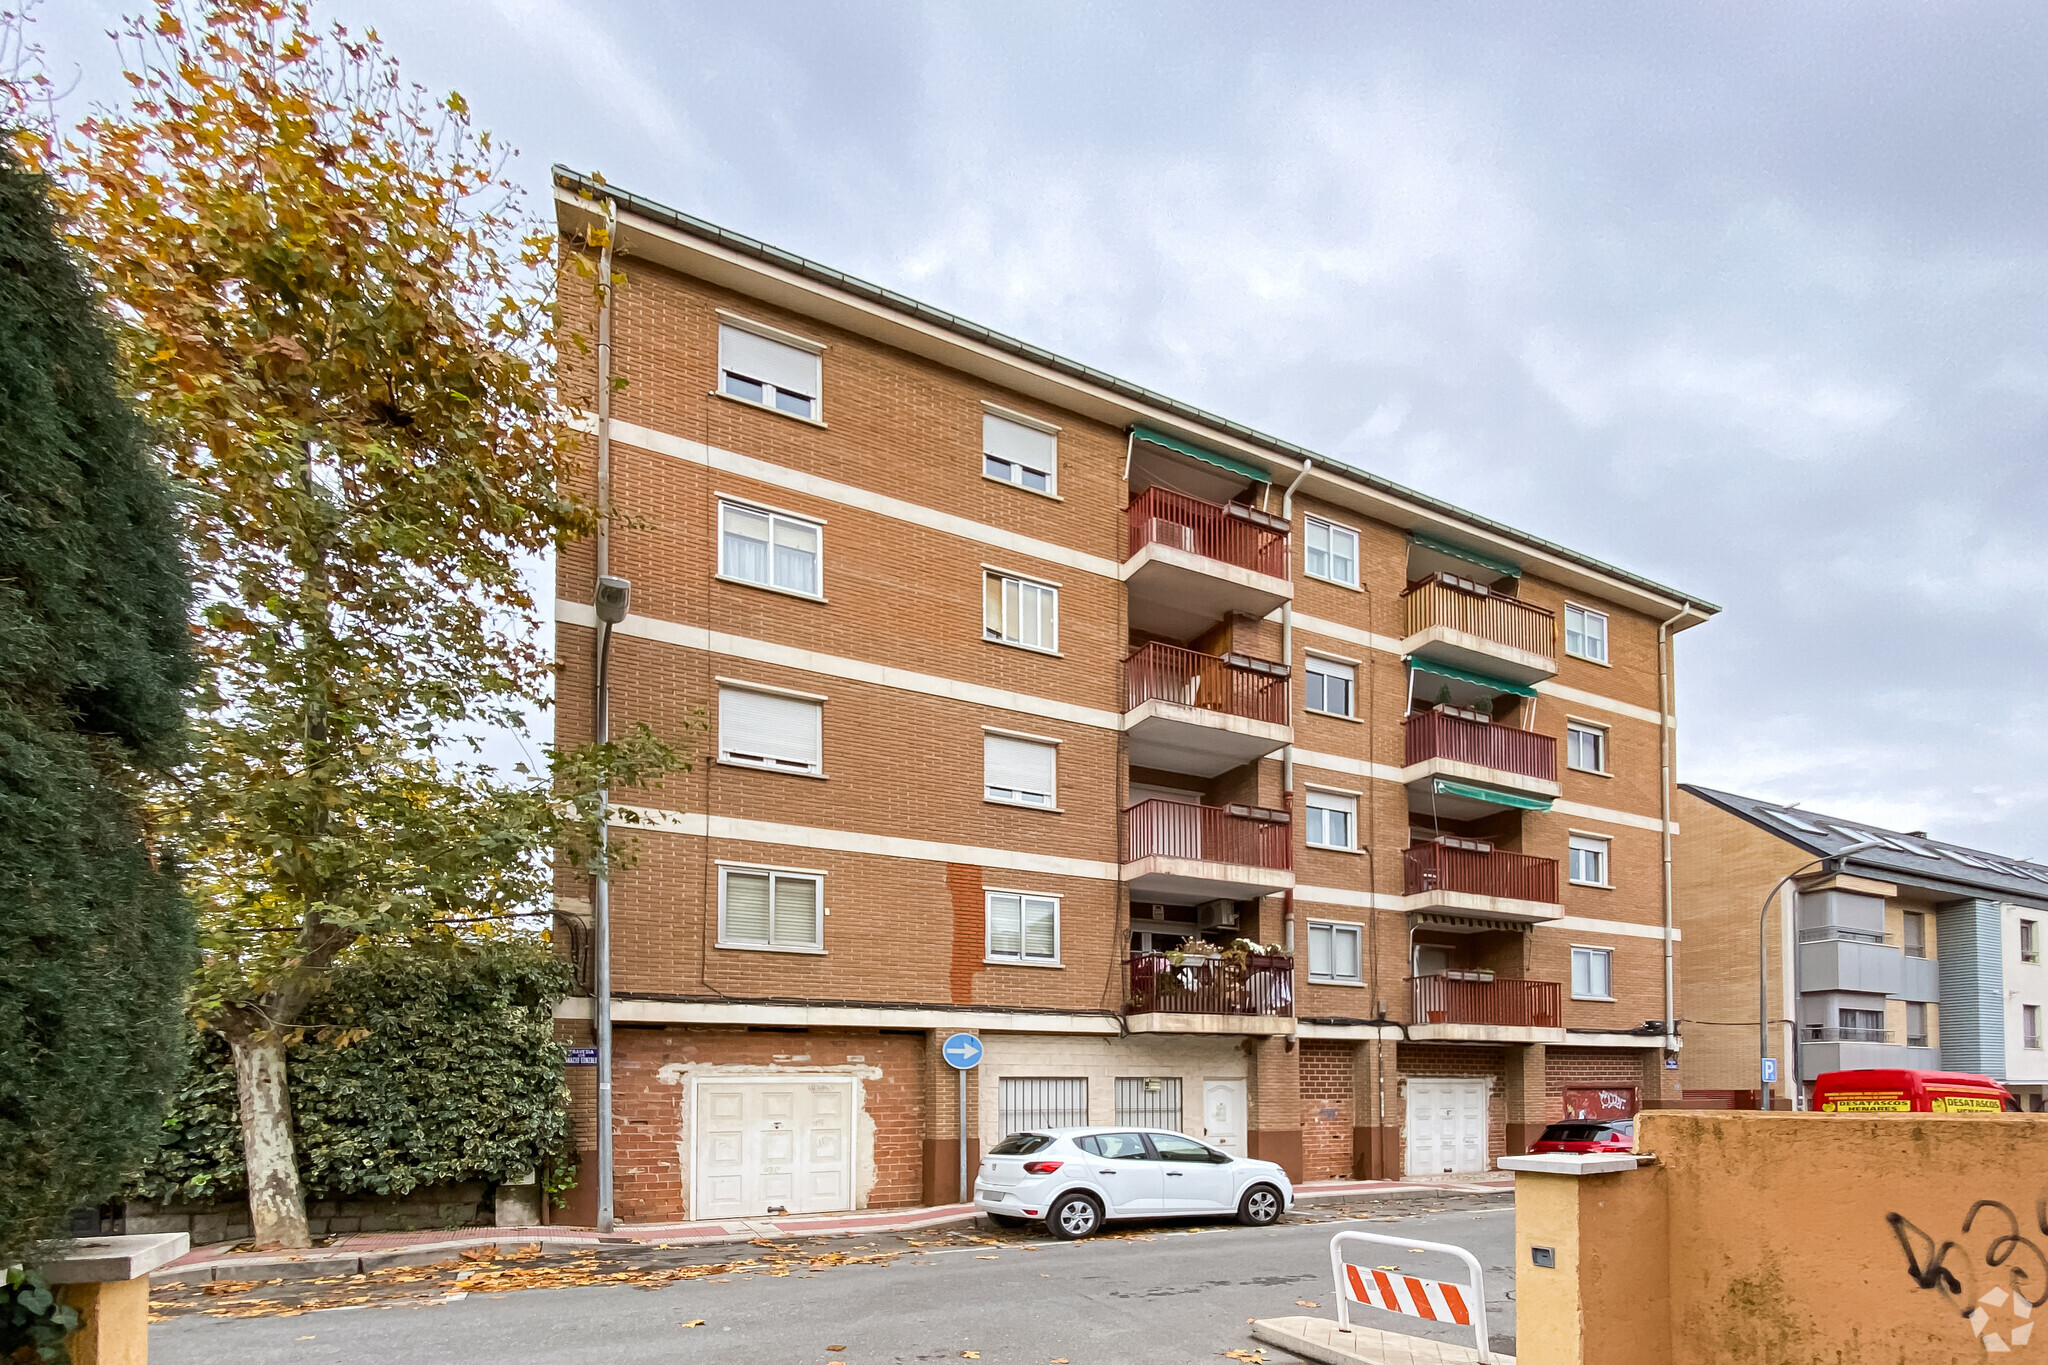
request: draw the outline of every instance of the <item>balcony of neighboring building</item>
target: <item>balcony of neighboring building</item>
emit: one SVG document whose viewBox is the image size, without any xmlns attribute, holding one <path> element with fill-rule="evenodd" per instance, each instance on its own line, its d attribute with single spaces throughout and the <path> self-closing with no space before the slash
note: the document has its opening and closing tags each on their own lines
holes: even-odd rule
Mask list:
<svg viewBox="0 0 2048 1365">
<path fill-rule="evenodd" d="M 1557 771 L 1555 738 L 1500 722 L 1473 708 L 1444 705 L 1410 714 L 1405 723 L 1404 783 L 1410 794 L 1410 808 L 1457 820 L 1477 819 L 1504 810 L 1547 810 L 1561 792 Z"/>
<path fill-rule="evenodd" d="M 1450 969 L 1409 978 L 1411 1011 L 1410 1038 L 1421 1041 L 1563 1043 L 1562 986 L 1558 982 L 1502 977 L 1490 971 Z"/>
<path fill-rule="evenodd" d="M 1524 685 L 1556 675 L 1555 614 L 1489 585 L 1442 571 L 1410 584 L 1403 596 L 1406 635 L 1401 647 L 1404 654 Z"/>
<path fill-rule="evenodd" d="M 1294 959 L 1281 954 L 1169 952 L 1134 952 L 1125 960 L 1126 1026 L 1133 1033 L 1284 1034 L 1294 1033 Z"/>
<path fill-rule="evenodd" d="M 1138 493 L 1128 506 L 1128 557 L 1121 572 L 1127 586 L 1130 628 L 1168 638 L 1190 638 L 1229 614 L 1263 618 L 1291 599 L 1289 528 L 1283 520 L 1242 503 L 1213 503 L 1157 484 Z"/>
<path fill-rule="evenodd" d="M 1428 913 L 1528 923 L 1561 918 L 1557 860 L 1498 849 L 1478 840 L 1449 839 L 1415 844 L 1403 853 L 1404 907 L 1409 913 Z"/>
<path fill-rule="evenodd" d="M 1292 742 L 1287 666 L 1236 653 L 1216 655 L 1161 642 L 1148 642 L 1125 660 L 1126 706 L 1123 725 L 1128 736 L 1130 765 L 1211 778 L 1274 752 Z"/>
<path fill-rule="evenodd" d="M 1291 824 L 1285 812 L 1241 804 L 1218 807 L 1158 798 L 1139 801 L 1121 812 L 1121 877 L 1135 899 L 1182 905 L 1217 900 L 1248 901 L 1293 887 Z"/>
</svg>

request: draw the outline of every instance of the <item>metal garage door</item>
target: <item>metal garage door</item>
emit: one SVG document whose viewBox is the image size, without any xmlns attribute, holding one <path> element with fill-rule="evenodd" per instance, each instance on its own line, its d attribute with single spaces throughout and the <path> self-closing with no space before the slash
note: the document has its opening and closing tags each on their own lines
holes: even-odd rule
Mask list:
<svg viewBox="0 0 2048 1365">
<path fill-rule="evenodd" d="M 852 1208 L 855 1084 L 849 1077 L 709 1079 L 696 1086 L 690 1216 L 707 1218 L 745 1217 L 837 1211 Z"/>
<path fill-rule="evenodd" d="M 1405 1173 L 1412 1176 L 1484 1172 L 1487 1168 L 1489 1116 L 1488 1111 L 1488 1082 L 1483 1079 L 1409 1079 L 1407 1086 L 1406 1128 L 1407 1132 Z"/>
</svg>

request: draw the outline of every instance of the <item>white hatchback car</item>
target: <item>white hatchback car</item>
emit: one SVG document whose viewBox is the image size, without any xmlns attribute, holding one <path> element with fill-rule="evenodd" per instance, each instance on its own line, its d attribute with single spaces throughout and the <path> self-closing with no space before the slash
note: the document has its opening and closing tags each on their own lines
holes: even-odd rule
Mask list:
<svg viewBox="0 0 2048 1365">
<path fill-rule="evenodd" d="M 1017 1227 L 1042 1219 L 1054 1236 L 1071 1240 L 1091 1235 L 1107 1220 L 1227 1213 L 1252 1226 L 1269 1224 L 1292 1207 L 1292 1187 L 1282 1167 L 1272 1162 L 1235 1157 L 1181 1133 L 1121 1127 L 1076 1127 L 1014 1133 L 992 1148 L 981 1165 L 975 1186 L 975 1204 L 1000 1226 Z"/>
</svg>

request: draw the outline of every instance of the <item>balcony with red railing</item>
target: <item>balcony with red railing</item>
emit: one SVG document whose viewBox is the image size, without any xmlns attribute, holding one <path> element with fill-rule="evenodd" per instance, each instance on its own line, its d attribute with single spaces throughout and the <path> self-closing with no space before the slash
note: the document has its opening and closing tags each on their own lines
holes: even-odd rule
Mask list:
<svg viewBox="0 0 2048 1365">
<path fill-rule="evenodd" d="M 1560 983 L 1506 978 L 1482 979 L 1480 973 L 1446 973 L 1411 978 L 1412 1025 L 1476 1026 L 1509 1029 L 1562 1029 Z"/>
<path fill-rule="evenodd" d="M 1294 959 L 1285 955 L 1251 954 L 1241 959 L 1219 956 L 1183 956 L 1177 966 L 1168 953 L 1139 951 L 1126 959 L 1126 1015 L 1206 1015 L 1236 1018 L 1287 1019 L 1293 1017 Z"/>
<path fill-rule="evenodd" d="M 1239 655 L 1214 655 L 1158 642 L 1145 644 L 1125 661 L 1126 705 L 1125 726 L 1130 745 L 1129 762 L 1135 766 L 1210 777 L 1269 754 L 1291 742 L 1288 673 L 1286 666 Z"/>
<path fill-rule="evenodd" d="M 1406 722 L 1405 763 L 1414 765 L 1437 760 L 1552 783 L 1557 780 L 1556 741 L 1552 736 L 1485 721 L 1475 721 L 1441 711 L 1422 711 L 1409 716 Z"/>
<path fill-rule="evenodd" d="M 1123 810 L 1120 829 L 1123 878 L 1135 896 L 1189 904 L 1212 899 L 1250 899 L 1293 886 L 1291 827 L 1286 813 L 1247 806 L 1213 807 L 1153 798 Z"/>
<path fill-rule="evenodd" d="M 1146 633 L 1186 639 L 1233 612 L 1260 619 L 1291 598 L 1289 529 L 1281 519 L 1240 504 L 1215 504 L 1155 485 L 1142 491 L 1127 507 L 1130 609 L 1130 626 Z"/>
<path fill-rule="evenodd" d="M 1474 584 L 1452 584 L 1439 575 L 1411 585 L 1402 595 L 1407 636 L 1402 645 L 1404 653 L 1524 684 L 1553 676 L 1557 672 L 1554 612 Z"/>
<path fill-rule="evenodd" d="M 1482 851 L 1427 842 L 1406 849 L 1403 855 L 1404 897 L 1410 911 L 1436 908 L 1493 914 L 1515 920 L 1552 919 L 1560 915 L 1557 860 L 1501 850 Z"/>
</svg>

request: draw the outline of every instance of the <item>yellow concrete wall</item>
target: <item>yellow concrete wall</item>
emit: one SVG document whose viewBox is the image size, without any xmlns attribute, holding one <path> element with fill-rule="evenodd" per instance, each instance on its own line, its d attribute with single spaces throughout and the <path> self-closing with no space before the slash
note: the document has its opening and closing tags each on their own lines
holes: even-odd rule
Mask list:
<svg viewBox="0 0 2048 1365">
<path fill-rule="evenodd" d="M 1522 1174 L 1517 1183 L 1518 1359 L 1525 1365 L 1607 1365 L 1638 1360 L 1690 1365 L 1885 1362 L 1915 1365 L 1982 1358 L 1994 1332 L 2010 1351 L 2048 1350 L 2048 1308 L 2020 1317 L 2015 1293 L 2048 1304 L 2047 1119 L 2034 1116 L 1863 1116 L 1655 1110 L 1638 1116 L 1637 1143 L 1657 1161 L 1633 1173 L 1584 1177 Z M 1556 1272 L 1531 1267 L 1532 1244 L 1558 1248 Z"/>
</svg>

